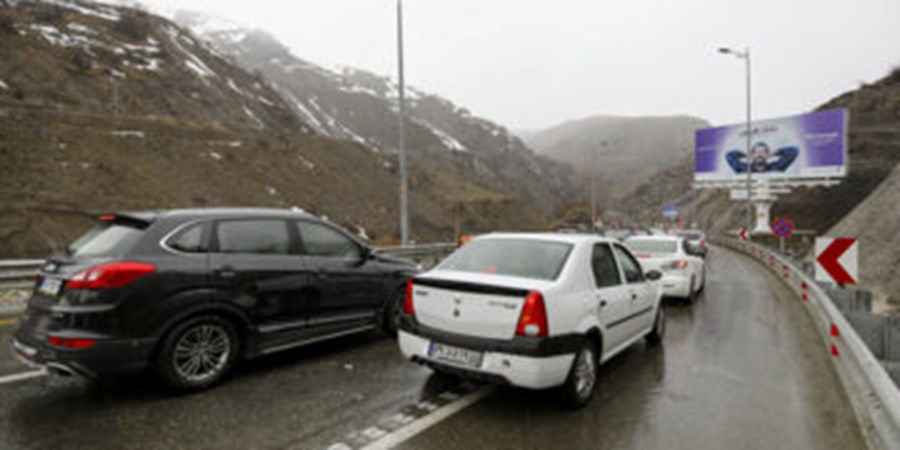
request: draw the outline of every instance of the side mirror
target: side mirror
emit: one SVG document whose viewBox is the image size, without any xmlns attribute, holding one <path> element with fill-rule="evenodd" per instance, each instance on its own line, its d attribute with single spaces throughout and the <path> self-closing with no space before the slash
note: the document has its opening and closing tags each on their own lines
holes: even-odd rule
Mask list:
<svg viewBox="0 0 900 450">
<path fill-rule="evenodd" d="M 663 274 L 659 271 L 657 270 L 649 270 L 645 275 L 646 278 L 652 281 L 656 281 L 662 278 Z"/>
</svg>

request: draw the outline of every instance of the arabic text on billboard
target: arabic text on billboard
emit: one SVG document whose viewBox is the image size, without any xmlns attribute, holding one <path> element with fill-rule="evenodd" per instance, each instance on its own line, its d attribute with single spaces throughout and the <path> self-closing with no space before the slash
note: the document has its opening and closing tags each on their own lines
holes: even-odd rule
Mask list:
<svg viewBox="0 0 900 450">
<path fill-rule="evenodd" d="M 749 165 L 753 178 L 797 179 L 844 177 L 847 170 L 847 113 L 845 109 L 834 109 L 791 117 L 753 122 L 752 127 Z M 746 179 L 748 161 L 746 149 L 747 144 L 745 124 L 719 127 L 696 130 L 695 179 L 699 181 L 737 181 Z"/>
</svg>

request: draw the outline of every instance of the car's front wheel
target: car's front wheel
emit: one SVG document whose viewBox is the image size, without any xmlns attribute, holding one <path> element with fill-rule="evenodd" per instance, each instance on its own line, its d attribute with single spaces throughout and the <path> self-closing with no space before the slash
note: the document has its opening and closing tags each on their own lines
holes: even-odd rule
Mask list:
<svg viewBox="0 0 900 450">
<path fill-rule="evenodd" d="M 597 379 L 599 358 L 598 357 L 596 348 L 592 341 L 586 340 L 578 352 L 570 370 L 570 372 L 562 388 L 564 399 L 567 405 L 574 408 L 579 408 L 585 406 L 591 399 L 595 390 Z"/>
<path fill-rule="evenodd" d="M 231 322 L 219 316 L 199 316 L 183 322 L 170 331 L 163 340 L 156 359 L 156 370 L 162 380 L 167 386 L 180 391 L 194 391 L 208 388 L 223 380 L 237 360 L 240 344 L 239 334 Z"/>
</svg>

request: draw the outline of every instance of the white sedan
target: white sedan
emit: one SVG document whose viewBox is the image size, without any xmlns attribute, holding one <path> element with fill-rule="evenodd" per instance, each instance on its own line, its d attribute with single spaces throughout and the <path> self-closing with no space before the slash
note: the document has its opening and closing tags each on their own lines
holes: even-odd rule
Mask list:
<svg viewBox="0 0 900 450">
<path fill-rule="evenodd" d="M 677 236 L 642 236 L 626 239 L 625 244 L 640 260 L 645 270 L 657 270 L 663 273 L 662 284 L 664 296 L 682 298 L 692 302 L 705 286 L 706 275 L 705 268 L 705 261 L 691 246 L 684 238 Z"/>
<path fill-rule="evenodd" d="M 535 389 L 559 387 L 571 406 L 582 406 L 589 401 L 594 391 L 598 366 L 642 338 L 653 344 L 661 342 L 665 329 L 664 311 L 661 307 L 660 272 L 645 273 L 637 259 L 620 242 L 594 235 L 555 234 L 490 234 L 477 237 L 456 251 L 434 269 L 410 280 L 400 321 L 399 346 L 405 357 L 439 371 L 487 381 Z"/>
</svg>

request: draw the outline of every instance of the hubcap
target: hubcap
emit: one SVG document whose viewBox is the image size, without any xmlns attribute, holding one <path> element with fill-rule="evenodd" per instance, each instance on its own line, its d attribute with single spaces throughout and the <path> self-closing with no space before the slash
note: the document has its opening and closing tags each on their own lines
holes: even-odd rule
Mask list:
<svg viewBox="0 0 900 450">
<path fill-rule="evenodd" d="M 206 324 L 193 327 L 183 334 L 176 344 L 173 357 L 174 367 L 179 376 L 191 382 L 202 382 L 210 379 L 217 375 L 227 364 L 231 351 L 231 337 L 222 326 L 213 324 Z"/>
<path fill-rule="evenodd" d="M 583 398 L 587 397 L 593 388 L 596 378 L 596 367 L 593 360 L 593 352 L 586 348 L 580 352 L 576 363 L 575 372 L 575 388 L 578 395 Z"/>
</svg>

